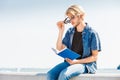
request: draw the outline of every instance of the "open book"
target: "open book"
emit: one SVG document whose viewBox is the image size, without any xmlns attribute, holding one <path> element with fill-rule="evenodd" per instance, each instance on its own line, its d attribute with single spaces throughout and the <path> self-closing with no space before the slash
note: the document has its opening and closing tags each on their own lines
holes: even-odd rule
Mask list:
<svg viewBox="0 0 120 80">
<path fill-rule="evenodd" d="M 68 58 L 72 60 L 77 58 L 81 56 L 82 55 L 80 55 L 73 51 L 67 48 L 62 49 L 64 50 L 59 51 L 53 48 L 51 49 L 58 55 L 64 58 Z"/>
</svg>

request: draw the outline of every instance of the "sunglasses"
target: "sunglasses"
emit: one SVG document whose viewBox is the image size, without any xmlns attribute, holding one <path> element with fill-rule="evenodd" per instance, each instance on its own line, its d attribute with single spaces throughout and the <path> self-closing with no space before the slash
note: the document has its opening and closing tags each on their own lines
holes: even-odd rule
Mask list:
<svg viewBox="0 0 120 80">
<path fill-rule="evenodd" d="M 65 18 L 63 22 L 66 24 L 70 23 L 71 20 L 75 18 L 75 16 L 72 16 L 71 19 L 69 17 Z"/>
</svg>

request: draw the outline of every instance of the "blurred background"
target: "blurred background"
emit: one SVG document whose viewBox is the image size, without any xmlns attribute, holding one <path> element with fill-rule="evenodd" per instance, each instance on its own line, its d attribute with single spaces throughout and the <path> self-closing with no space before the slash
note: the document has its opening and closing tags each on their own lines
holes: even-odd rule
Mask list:
<svg viewBox="0 0 120 80">
<path fill-rule="evenodd" d="M 0 68 L 50 68 L 63 61 L 63 59 L 55 54 L 50 48 L 55 47 L 57 38 L 58 30 L 56 24 L 57 21 L 62 20 L 65 18 L 65 12 L 68 7 L 73 4 L 77 4 L 82 6 L 85 10 L 86 12 L 86 16 L 85 21 L 99 33 L 100 38 L 101 42 L 102 50 L 99 54 L 99 57 L 97 62 L 98 66 L 98 68 L 102 69 L 109 68 L 116 69 L 117 67 L 120 63 L 120 59 L 119 57 L 120 53 L 119 49 L 120 43 L 120 36 L 119 38 L 120 32 L 120 23 L 119 25 L 120 17 L 120 0 L 0 0 Z M 70 27 L 72 27 L 71 24 L 67 24 L 65 29 L 67 30 Z"/>
</svg>

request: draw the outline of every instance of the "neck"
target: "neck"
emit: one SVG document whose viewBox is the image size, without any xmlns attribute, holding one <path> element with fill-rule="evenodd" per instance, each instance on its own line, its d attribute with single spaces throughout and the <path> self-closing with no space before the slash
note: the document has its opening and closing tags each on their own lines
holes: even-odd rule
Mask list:
<svg viewBox="0 0 120 80">
<path fill-rule="evenodd" d="M 86 25 L 84 21 L 80 22 L 76 27 L 76 28 L 78 32 L 82 32 L 84 29 L 84 28 Z"/>
</svg>

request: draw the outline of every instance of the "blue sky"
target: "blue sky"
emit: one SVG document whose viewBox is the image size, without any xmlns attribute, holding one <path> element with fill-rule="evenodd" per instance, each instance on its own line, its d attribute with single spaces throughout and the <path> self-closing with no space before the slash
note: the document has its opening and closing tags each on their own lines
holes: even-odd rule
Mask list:
<svg viewBox="0 0 120 80">
<path fill-rule="evenodd" d="M 72 4 L 78 4 L 82 6 L 85 10 L 87 14 L 85 19 L 99 34 L 101 40 L 102 46 L 102 50 L 99 55 L 98 62 L 98 67 L 101 68 L 116 68 L 120 63 L 119 55 L 120 51 L 119 50 L 120 40 L 119 36 L 120 32 L 119 29 L 120 23 L 119 25 L 120 18 L 119 13 L 120 15 L 120 5 L 119 7 L 120 0 L 0 0 L 0 56 L 0 66 L 3 67 L 35 67 L 46 68 L 51 67 L 57 64 L 58 63 L 63 61 L 63 59 L 54 54 L 54 53 L 51 49 L 51 47 L 55 47 L 55 45 L 57 37 L 58 30 L 56 25 L 56 21 L 63 20 L 65 16 L 65 10 Z M 70 25 L 66 25 L 66 31 L 67 29 L 68 28 L 72 26 Z"/>
</svg>

